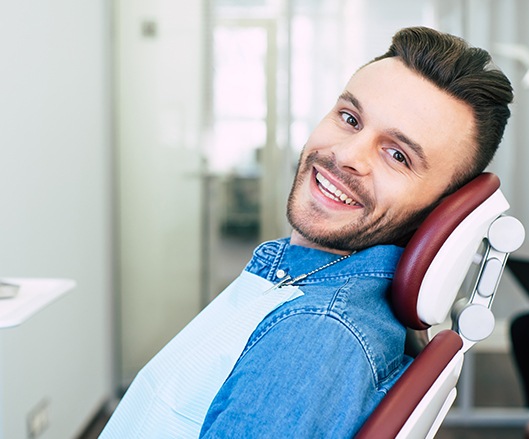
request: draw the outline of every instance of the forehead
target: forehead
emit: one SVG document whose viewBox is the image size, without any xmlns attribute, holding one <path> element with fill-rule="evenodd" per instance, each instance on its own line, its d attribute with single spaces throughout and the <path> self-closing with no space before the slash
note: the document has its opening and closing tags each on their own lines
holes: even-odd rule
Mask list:
<svg viewBox="0 0 529 439">
<path fill-rule="evenodd" d="M 474 132 L 474 116 L 470 106 L 452 96 L 407 67 L 397 58 L 388 58 L 367 65 L 356 72 L 346 86 L 345 91 L 353 96 L 358 102 L 360 114 L 364 126 L 383 131 L 398 131 L 422 146 L 429 162 L 440 159 L 455 173 L 464 160 L 467 166 L 475 151 Z"/>
</svg>

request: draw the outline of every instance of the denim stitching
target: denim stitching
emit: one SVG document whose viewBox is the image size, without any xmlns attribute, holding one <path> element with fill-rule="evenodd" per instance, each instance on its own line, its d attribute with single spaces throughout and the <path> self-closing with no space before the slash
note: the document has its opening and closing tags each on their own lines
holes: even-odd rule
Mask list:
<svg viewBox="0 0 529 439">
<path fill-rule="evenodd" d="M 330 280 L 335 280 L 355 278 L 370 278 L 389 279 L 393 279 L 394 275 L 394 272 L 375 272 L 371 273 L 356 273 L 352 274 L 350 273 L 315 277 L 311 279 L 309 277 L 295 285 L 303 286 L 301 285 L 312 285 Z"/>
<path fill-rule="evenodd" d="M 378 392 L 380 378 L 377 373 L 375 364 L 372 358 L 371 350 L 366 346 L 367 344 L 363 335 L 356 326 L 342 320 L 338 314 L 321 307 L 304 307 L 291 310 L 287 310 L 275 316 L 262 328 L 259 331 L 252 334 L 252 340 L 248 342 L 244 350 L 237 361 L 238 363 L 246 354 L 253 347 L 273 328 L 281 321 L 286 320 L 287 318 L 305 314 L 308 315 L 317 315 L 326 316 L 335 320 L 347 329 L 355 339 L 357 339 L 362 349 L 365 353 L 368 361 L 370 365 L 374 380 Z"/>
<path fill-rule="evenodd" d="M 262 244 L 257 247 L 253 253 L 253 256 L 265 263 L 269 263 L 277 257 L 277 252 L 282 251 L 282 247 L 284 247 L 284 243 L 280 241 L 270 241 Z"/>
<path fill-rule="evenodd" d="M 378 388 L 378 383 L 380 379 L 377 372 L 376 364 L 373 357 L 374 357 L 373 351 L 369 345 L 366 335 L 349 319 L 345 319 L 344 317 L 334 310 L 335 305 L 339 302 L 343 304 L 344 301 L 341 298 L 342 294 L 341 294 L 344 289 L 355 277 L 349 277 L 343 285 L 336 289 L 336 291 L 328 306 L 328 314 L 340 322 L 352 332 L 356 337 L 361 345 L 371 366 L 373 374 Z"/>
<path fill-rule="evenodd" d="M 267 275 L 267 280 L 268 280 L 272 281 L 277 270 L 277 268 L 280 264 L 284 256 L 286 248 L 287 248 L 287 243 L 283 241 L 279 241 L 280 246 L 277 250 L 275 257 L 271 264 L 270 269 Z"/>
<path fill-rule="evenodd" d="M 386 367 L 386 372 L 385 376 L 379 376 L 377 372 L 378 370 L 374 358 L 376 357 L 373 350 L 368 337 L 355 323 L 353 318 L 352 318 L 344 311 L 343 313 L 337 312 L 334 308 L 337 303 L 343 304 L 345 300 L 341 300 L 342 292 L 348 284 L 355 280 L 353 276 L 337 290 L 329 305 L 329 313 L 334 315 L 346 326 L 352 326 L 351 332 L 358 333 L 361 339 L 360 342 L 362 343 L 369 355 L 367 355 L 375 374 L 379 378 L 375 381 L 381 386 L 390 379 L 393 374 L 397 372 L 401 363 L 396 357 L 392 362 L 385 363 Z M 353 284 L 350 288 L 354 288 Z"/>
</svg>

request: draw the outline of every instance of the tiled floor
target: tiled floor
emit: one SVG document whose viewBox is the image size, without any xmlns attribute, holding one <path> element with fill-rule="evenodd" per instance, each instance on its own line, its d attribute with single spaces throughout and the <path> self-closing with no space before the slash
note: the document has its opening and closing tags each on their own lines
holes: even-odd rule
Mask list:
<svg viewBox="0 0 529 439">
<path fill-rule="evenodd" d="M 90 424 L 87 428 L 77 439 L 97 439 L 104 426 L 108 420 L 108 414 L 101 412 L 97 416 Z"/>
</svg>

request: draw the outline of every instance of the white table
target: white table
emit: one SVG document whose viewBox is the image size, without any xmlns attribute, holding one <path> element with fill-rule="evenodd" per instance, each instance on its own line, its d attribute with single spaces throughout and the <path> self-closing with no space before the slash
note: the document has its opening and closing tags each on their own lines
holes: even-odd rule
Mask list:
<svg viewBox="0 0 529 439">
<path fill-rule="evenodd" d="M 52 303 L 68 292 L 72 291 L 75 286 L 75 281 L 64 279 L 35 279 L 3 278 L 2 281 L 11 284 L 19 285 L 20 287 L 16 296 L 11 298 L 4 298 L 0 299 L 0 329 L 17 326 L 21 324 L 32 316 Z"/>
<path fill-rule="evenodd" d="M 1 278 L 4 283 L 20 285 L 16 297 L 0 299 L 0 439 L 32 437 L 69 437 L 70 433 L 61 431 L 62 424 L 56 413 L 71 401 L 68 397 L 68 389 L 74 387 L 77 380 L 83 378 L 76 376 L 77 366 L 75 352 L 72 348 L 75 344 L 75 340 L 70 340 L 69 326 L 72 314 L 71 310 L 74 298 L 67 293 L 74 290 L 75 282 L 67 279 L 39 279 Z"/>
</svg>

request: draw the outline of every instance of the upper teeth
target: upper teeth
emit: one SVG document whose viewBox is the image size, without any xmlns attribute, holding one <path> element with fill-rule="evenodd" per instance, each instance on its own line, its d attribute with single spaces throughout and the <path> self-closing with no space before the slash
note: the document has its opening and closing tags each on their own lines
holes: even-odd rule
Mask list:
<svg viewBox="0 0 529 439">
<path fill-rule="evenodd" d="M 332 199 L 336 201 L 341 201 L 348 205 L 353 204 L 353 199 L 349 197 L 336 187 L 324 177 L 321 173 L 317 172 L 316 177 L 317 181 L 327 190 L 322 192 L 323 194 Z"/>
</svg>

